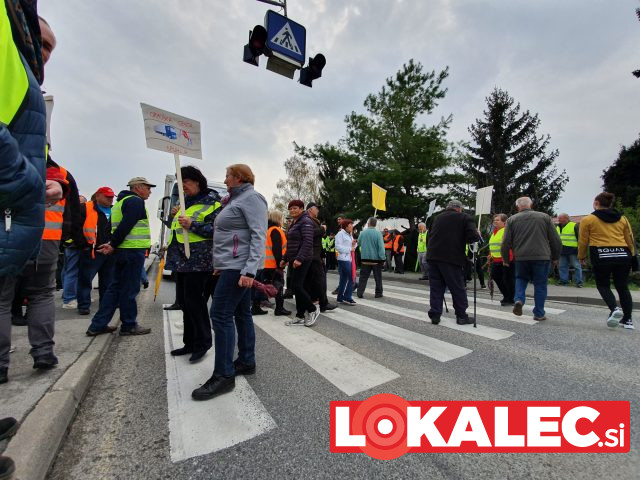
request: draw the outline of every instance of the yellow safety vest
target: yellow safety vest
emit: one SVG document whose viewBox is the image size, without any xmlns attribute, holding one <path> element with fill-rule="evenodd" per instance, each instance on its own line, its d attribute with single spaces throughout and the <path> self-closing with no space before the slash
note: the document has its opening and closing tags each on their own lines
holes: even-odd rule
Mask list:
<svg viewBox="0 0 640 480">
<path fill-rule="evenodd" d="M 560 236 L 563 246 L 572 247 L 578 247 L 578 241 L 575 234 L 575 229 L 576 223 L 569 221 L 561 230 L 559 225 L 555 228 Z"/>
<path fill-rule="evenodd" d="M 219 208 L 221 203 L 216 202 L 212 205 L 194 204 L 186 210 L 185 215 L 186 216 L 191 218 L 192 222 L 203 222 L 205 218 Z M 174 237 L 173 232 L 175 232 L 175 236 L 179 243 L 184 243 L 183 229 L 178 220 L 180 215 L 176 214 L 173 219 L 171 227 L 172 233 L 169 243 L 170 245 L 172 242 Z M 208 239 L 188 230 L 188 237 L 189 243 L 194 243 L 204 241 Z"/>
<path fill-rule="evenodd" d="M 146 218 L 138 220 L 138 221 L 127 235 L 122 243 L 116 248 L 135 249 L 147 249 L 151 247 L 151 241 L 148 212 L 145 207 Z M 133 197 L 135 195 L 129 195 L 116 202 L 111 211 L 112 233 L 116 230 L 123 218 L 122 207 L 126 200 Z"/>
<path fill-rule="evenodd" d="M 418 234 L 418 238 L 417 251 L 418 253 L 422 253 L 427 251 L 427 231 Z"/>
<path fill-rule="evenodd" d="M 29 82 L 26 70 L 27 67 L 23 63 L 19 52 L 13 40 L 11 27 L 4 0 L 0 6 L 0 59 L 2 59 L 0 67 L 0 91 L 3 93 L 0 96 L 0 123 L 9 125 L 21 106 L 28 92 Z"/>
<path fill-rule="evenodd" d="M 505 229 L 503 228 L 492 234 L 489 240 L 489 249 L 491 257 L 495 259 L 502 259 L 501 252 L 501 248 Z"/>
</svg>

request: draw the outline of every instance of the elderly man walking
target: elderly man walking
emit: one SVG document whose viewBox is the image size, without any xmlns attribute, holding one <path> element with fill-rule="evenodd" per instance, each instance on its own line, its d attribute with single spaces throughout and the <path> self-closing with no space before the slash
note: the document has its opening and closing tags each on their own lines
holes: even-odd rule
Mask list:
<svg viewBox="0 0 640 480">
<path fill-rule="evenodd" d="M 121 191 L 111 211 L 112 236 L 109 242 L 100 246 L 96 251 L 106 255 L 114 254 L 115 262 L 113 279 L 100 303 L 99 307 L 86 333 L 89 337 L 115 331 L 116 327 L 108 326 L 116 309 L 120 309 L 121 328 L 120 335 L 142 335 L 150 333 L 150 329 L 140 327 L 137 322 L 137 310 L 136 297 L 139 292 L 141 283 L 140 279 L 145 257 L 145 252 L 151 245 L 148 213 L 143 202 L 150 196 L 153 185 L 143 177 L 136 177 L 127 182 L 130 189 Z"/>
<path fill-rule="evenodd" d="M 560 280 L 559 285 L 567 285 L 569 282 L 569 270 L 570 266 L 574 268 L 574 282 L 577 288 L 582 288 L 582 269 L 578 257 L 578 249 L 579 225 L 574 222 L 570 221 L 570 216 L 566 213 L 561 213 L 558 217 L 559 224 L 556 228 L 557 232 L 560 236 L 562 247 L 558 267 Z"/>
<path fill-rule="evenodd" d="M 509 249 L 513 250 L 516 280 L 513 313 L 518 316 L 522 316 L 522 308 L 525 302 L 525 292 L 529 282 L 534 283 L 534 320 L 539 321 L 546 320 L 544 306 L 547 294 L 547 284 L 551 263 L 557 263 L 562 245 L 558 234 L 548 214 L 532 210 L 532 200 L 528 197 L 521 197 L 516 200 L 516 205 L 518 212 L 507 220 L 501 248 L 501 254 L 504 266 L 509 267 Z"/>
<path fill-rule="evenodd" d="M 375 298 L 380 298 L 383 296 L 382 277 L 382 268 L 386 258 L 385 253 L 385 247 L 382 233 L 376 229 L 377 219 L 371 216 L 367 221 L 368 228 L 364 229 L 358 238 L 358 244 L 360 249 L 361 263 L 360 276 L 358 284 L 357 293 L 358 298 L 362 298 L 367 284 L 368 279 L 372 271 L 375 282 Z"/>
</svg>

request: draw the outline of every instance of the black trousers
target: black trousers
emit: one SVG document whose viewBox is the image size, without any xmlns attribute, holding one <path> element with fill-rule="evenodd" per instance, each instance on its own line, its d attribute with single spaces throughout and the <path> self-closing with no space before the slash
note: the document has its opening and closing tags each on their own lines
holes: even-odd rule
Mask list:
<svg viewBox="0 0 640 480">
<path fill-rule="evenodd" d="M 378 263 L 374 265 L 367 264 L 363 263 L 360 269 L 359 282 L 358 281 L 357 296 L 359 297 L 363 296 L 371 272 L 373 272 L 373 275 L 375 283 L 375 295 L 379 296 L 383 294 L 382 277 L 382 264 Z"/>
<path fill-rule="evenodd" d="M 397 273 L 404 273 L 404 270 L 403 253 L 394 253 L 393 256 L 394 257 L 395 271 Z"/>
<path fill-rule="evenodd" d="M 214 290 L 217 277 L 212 276 L 212 272 L 177 272 L 177 283 L 179 290 L 180 303 L 183 312 L 184 326 L 183 341 L 185 347 L 194 352 L 211 349 L 212 343 L 212 328 L 207 303 Z"/>
<path fill-rule="evenodd" d="M 327 288 L 326 275 L 322 259 L 314 258 L 311 262 L 305 281 L 304 288 L 309 294 L 312 301 L 318 301 L 321 307 L 328 305 L 328 299 L 326 293 Z"/>
<path fill-rule="evenodd" d="M 615 297 L 610 287 L 611 279 L 619 296 L 620 301 L 620 305 L 624 313 L 623 320 L 627 320 L 631 318 L 632 314 L 633 302 L 628 286 L 628 280 L 630 269 L 630 263 L 627 262 L 623 264 L 607 263 L 593 264 L 593 271 L 597 288 L 601 296 L 612 312 L 617 306 Z"/>
<path fill-rule="evenodd" d="M 503 296 L 503 301 L 511 303 L 514 303 L 515 285 L 515 265 L 513 261 L 507 268 L 501 263 L 491 263 L 491 275 L 497 286 Z"/>
<path fill-rule="evenodd" d="M 468 307 L 468 300 L 465 286 L 464 267 L 448 263 L 433 261 L 428 261 L 429 273 L 430 295 L 430 307 L 428 314 L 430 318 L 439 318 L 442 314 L 445 289 L 447 286 L 451 294 L 456 317 L 464 319 L 468 318 L 466 311 Z"/>
<path fill-rule="evenodd" d="M 291 278 L 290 286 L 295 296 L 296 308 L 296 313 L 298 317 L 302 317 L 305 312 L 313 312 L 316 308 L 311 299 L 310 293 L 305 288 L 305 280 L 308 274 L 312 261 L 308 260 L 301 263 L 299 267 L 293 269 L 293 262 L 290 262 Z"/>
</svg>

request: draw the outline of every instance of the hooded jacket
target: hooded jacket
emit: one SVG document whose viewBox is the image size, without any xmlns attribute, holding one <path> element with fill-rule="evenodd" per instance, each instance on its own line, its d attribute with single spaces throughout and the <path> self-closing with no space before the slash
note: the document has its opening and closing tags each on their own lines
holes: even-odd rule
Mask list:
<svg viewBox="0 0 640 480">
<path fill-rule="evenodd" d="M 622 247 L 628 249 L 631 255 L 635 255 L 636 249 L 632 231 L 628 220 L 615 209 L 601 209 L 593 212 L 582 219 L 580 225 L 578 244 L 578 259 L 583 260 L 587 258 L 587 247 Z"/>
</svg>

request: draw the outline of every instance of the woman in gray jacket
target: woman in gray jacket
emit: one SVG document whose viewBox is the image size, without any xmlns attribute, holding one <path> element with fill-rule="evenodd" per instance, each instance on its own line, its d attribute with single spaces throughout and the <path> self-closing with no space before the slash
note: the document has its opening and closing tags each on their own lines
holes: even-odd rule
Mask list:
<svg viewBox="0 0 640 480">
<path fill-rule="evenodd" d="M 223 206 L 214 223 L 213 256 L 214 274 L 219 275 L 210 312 L 214 333 L 215 361 L 213 375 L 203 385 L 192 392 L 192 398 L 196 400 L 205 400 L 230 391 L 235 387 L 235 374 L 253 374 L 255 370 L 255 334 L 251 310 L 251 288 L 258 268 L 262 266 L 265 248 L 267 225 L 267 203 L 263 196 L 254 190 L 254 176 L 250 168 L 242 163 L 227 167 L 225 183 L 229 193 L 222 201 Z M 238 334 L 238 359 L 233 360 L 236 329 Z"/>
</svg>

